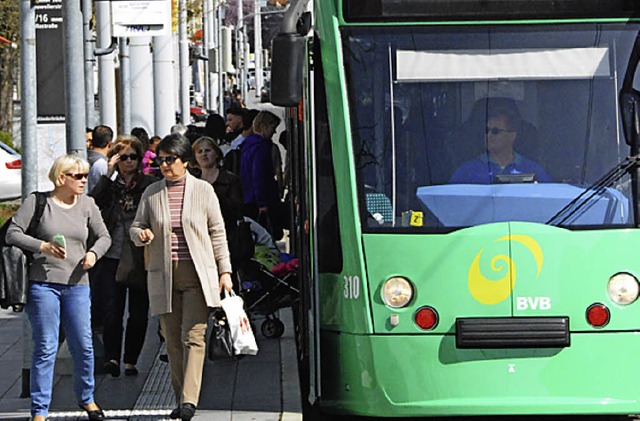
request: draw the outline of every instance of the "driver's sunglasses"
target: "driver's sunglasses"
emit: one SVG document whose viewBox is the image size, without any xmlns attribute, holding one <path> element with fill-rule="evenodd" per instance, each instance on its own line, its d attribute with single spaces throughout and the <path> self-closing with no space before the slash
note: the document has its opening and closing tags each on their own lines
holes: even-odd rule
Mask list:
<svg viewBox="0 0 640 421">
<path fill-rule="evenodd" d="M 164 162 L 168 165 L 172 165 L 178 158 L 179 157 L 172 155 L 168 155 L 170 156 L 160 157 L 156 157 L 155 159 L 155 163 L 159 166 L 161 166 Z"/>
<path fill-rule="evenodd" d="M 486 127 L 486 133 L 489 134 L 496 135 L 500 134 L 504 132 L 513 132 L 513 130 L 503 129 L 496 127 Z"/>
</svg>

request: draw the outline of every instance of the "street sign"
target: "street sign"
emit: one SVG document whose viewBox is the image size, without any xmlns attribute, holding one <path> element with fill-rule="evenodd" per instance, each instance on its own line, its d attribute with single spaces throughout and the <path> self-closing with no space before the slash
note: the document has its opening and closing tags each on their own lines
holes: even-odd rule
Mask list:
<svg viewBox="0 0 640 421">
<path fill-rule="evenodd" d="M 39 1 L 35 6 L 36 50 L 37 98 L 37 123 L 65 123 L 65 102 L 63 56 L 63 27 L 62 0 Z"/>
<path fill-rule="evenodd" d="M 111 0 L 112 22 L 112 32 L 114 37 L 155 36 L 171 35 L 171 0 Z"/>
</svg>

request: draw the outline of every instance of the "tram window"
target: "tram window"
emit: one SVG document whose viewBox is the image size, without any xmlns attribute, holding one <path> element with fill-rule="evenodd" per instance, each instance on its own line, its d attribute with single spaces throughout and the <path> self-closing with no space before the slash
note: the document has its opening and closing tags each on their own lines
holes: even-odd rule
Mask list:
<svg viewBox="0 0 640 421">
<path fill-rule="evenodd" d="M 315 101 L 315 123 L 317 183 L 318 232 L 316 233 L 318 240 L 318 266 L 320 272 L 341 273 L 343 264 L 342 247 L 340 237 L 340 228 L 337 207 L 337 199 L 335 183 L 335 173 L 332 158 L 332 151 L 327 108 L 326 95 L 320 55 L 319 40 L 315 38 L 314 45 L 314 62 L 316 67 L 314 73 L 314 82 L 317 87 Z"/>
<path fill-rule="evenodd" d="M 548 223 L 557 212 L 623 161 L 630 152 L 621 134 L 617 108 L 619 87 L 615 75 L 624 73 L 638 30 L 624 26 L 605 27 L 585 24 L 561 30 L 552 26 L 543 27 L 405 28 L 396 29 L 352 28 L 344 30 L 345 65 L 350 111 L 350 120 L 362 222 L 365 231 L 436 232 L 493 222 L 516 221 Z M 623 174 L 561 225 L 578 229 L 633 225 L 631 182 L 629 174 Z M 454 176 L 462 166 L 472 163 L 483 176 L 460 178 Z M 501 158 L 489 141 L 491 137 L 510 143 Z M 419 223 L 407 225 L 405 215 L 425 214 Z M 501 109 L 512 110 L 509 117 L 496 113 Z"/>
</svg>

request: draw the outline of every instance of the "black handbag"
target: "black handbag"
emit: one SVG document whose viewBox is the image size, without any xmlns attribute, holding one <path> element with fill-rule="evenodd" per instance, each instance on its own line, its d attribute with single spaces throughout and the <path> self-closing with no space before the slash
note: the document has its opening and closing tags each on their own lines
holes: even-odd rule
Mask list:
<svg viewBox="0 0 640 421">
<path fill-rule="evenodd" d="M 131 288 L 140 289 L 147 289 L 147 273 L 145 269 L 144 258 L 144 251 L 143 247 L 136 247 L 134 243 L 126 237 L 123 243 L 121 257 L 116 272 L 116 282 L 121 285 Z"/>
<path fill-rule="evenodd" d="M 31 253 L 25 252 L 17 246 L 10 245 L 6 243 L 6 233 L 12 219 L 9 219 L 0 229 L 0 307 L 4 309 L 12 307 L 13 311 L 18 312 L 22 310 L 27 301 L 29 279 L 28 278 L 29 266 L 32 259 Z M 46 193 L 38 192 L 33 192 L 36 196 L 36 204 L 34 214 L 31 219 L 26 234 L 33 235 L 39 223 L 46 204 Z"/>
<path fill-rule="evenodd" d="M 208 342 L 208 358 L 212 361 L 228 360 L 235 357 L 235 352 L 233 347 L 233 343 L 229 326 L 224 311 L 218 310 L 211 315 L 212 326 Z"/>
</svg>

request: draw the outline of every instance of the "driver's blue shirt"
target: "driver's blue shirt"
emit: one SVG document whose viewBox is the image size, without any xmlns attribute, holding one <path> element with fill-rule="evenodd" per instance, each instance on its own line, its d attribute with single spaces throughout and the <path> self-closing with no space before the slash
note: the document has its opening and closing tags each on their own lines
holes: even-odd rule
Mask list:
<svg viewBox="0 0 640 421">
<path fill-rule="evenodd" d="M 458 168 L 449 181 L 452 184 L 490 184 L 495 183 L 495 176 L 509 174 L 535 174 L 535 181 L 543 183 L 552 181 L 552 179 L 540 165 L 514 152 L 514 161 L 504 167 L 490 160 L 486 153 L 480 156 L 463 164 Z"/>
</svg>

